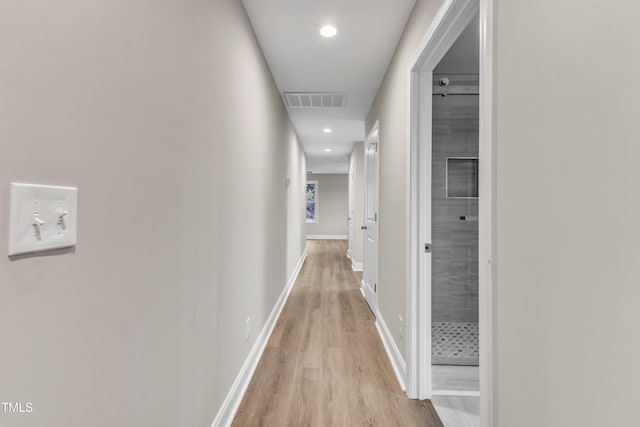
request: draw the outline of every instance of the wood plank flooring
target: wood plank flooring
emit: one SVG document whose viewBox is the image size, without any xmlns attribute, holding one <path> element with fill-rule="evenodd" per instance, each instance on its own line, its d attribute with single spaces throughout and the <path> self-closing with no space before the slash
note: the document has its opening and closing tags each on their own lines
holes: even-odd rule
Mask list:
<svg viewBox="0 0 640 427">
<path fill-rule="evenodd" d="M 346 241 L 313 240 L 307 242 L 308 257 L 274 330 L 235 418 L 233 426 L 408 426 L 443 427 L 430 401 L 409 400 L 401 390 L 374 325 L 375 320 L 359 290 L 361 274 L 353 272 L 346 256 Z"/>
</svg>

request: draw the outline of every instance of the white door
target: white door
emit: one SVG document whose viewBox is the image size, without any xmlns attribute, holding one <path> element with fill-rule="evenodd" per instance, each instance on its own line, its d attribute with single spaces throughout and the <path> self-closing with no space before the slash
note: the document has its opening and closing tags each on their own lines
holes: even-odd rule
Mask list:
<svg viewBox="0 0 640 427">
<path fill-rule="evenodd" d="M 353 257 L 353 251 L 354 229 L 353 231 L 354 221 L 354 177 L 353 164 L 351 164 L 349 169 L 348 194 L 348 246 L 347 255 L 352 261 Z"/>
<path fill-rule="evenodd" d="M 364 265 L 362 285 L 362 290 L 367 301 L 374 315 L 377 313 L 378 252 L 378 153 L 379 137 L 378 124 L 376 123 L 368 137 L 365 144 L 365 214 L 363 230 L 364 230 Z"/>
</svg>

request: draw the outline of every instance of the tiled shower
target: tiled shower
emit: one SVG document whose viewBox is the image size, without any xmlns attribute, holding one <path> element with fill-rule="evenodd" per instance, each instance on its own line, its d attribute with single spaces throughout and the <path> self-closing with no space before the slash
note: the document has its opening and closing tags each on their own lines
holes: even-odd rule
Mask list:
<svg viewBox="0 0 640 427">
<path fill-rule="evenodd" d="M 478 167 L 478 134 L 479 114 L 477 88 L 477 76 L 435 76 L 434 77 L 433 114 L 432 165 L 432 364 L 463 365 L 478 365 Z"/>
</svg>

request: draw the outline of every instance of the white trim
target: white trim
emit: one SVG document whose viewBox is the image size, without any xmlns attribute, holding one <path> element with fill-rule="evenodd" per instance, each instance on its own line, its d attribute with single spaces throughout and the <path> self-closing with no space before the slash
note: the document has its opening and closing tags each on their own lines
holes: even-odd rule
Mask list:
<svg viewBox="0 0 640 427">
<path fill-rule="evenodd" d="M 306 239 L 309 240 L 348 240 L 348 235 L 306 235 Z"/>
<path fill-rule="evenodd" d="M 376 320 L 375 325 L 390 361 L 402 390 L 406 390 L 406 364 L 381 314 L 378 309 L 376 316 Z"/>
<path fill-rule="evenodd" d="M 284 306 L 288 298 L 307 256 L 307 250 L 305 250 L 301 256 L 297 264 L 266 322 L 255 342 L 233 384 L 215 418 L 211 425 L 213 427 L 226 427 L 230 426 L 234 418 L 266 346 Z"/>
<path fill-rule="evenodd" d="M 464 30 L 468 24 L 478 11 L 478 0 L 445 0 L 423 37 L 410 62 L 410 71 L 424 70 L 428 64 L 432 71 L 435 67 Z M 431 77 L 429 84 L 430 86 L 433 81 Z"/>
<path fill-rule="evenodd" d="M 472 397 L 479 397 L 481 392 L 477 391 L 470 391 L 452 390 L 448 390 L 444 389 L 446 390 L 433 390 L 432 392 L 432 396 L 449 396 Z"/>
<path fill-rule="evenodd" d="M 425 288 L 424 278 L 430 277 L 430 266 L 421 246 L 431 238 L 430 221 L 425 213 L 425 200 L 419 205 L 421 193 L 424 200 L 430 189 L 430 174 L 426 174 L 420 164 L 430 164 L 430 152 L 421 136 L 431 139 L 431 107 L 432 73 L 434 67 L 479 9 L 480 27 L 480 78 L 479 82 L 480 108 L 479 156 L 481 160 L 479 177 L 479 302 L 480 336 L 480 418 L 482 427 L 493 426 L 494 393 L 493 388 L 493 333 L 494 321 L 492 268 L 493 244 L 492 240 L 493 136 L 493 0 L 445 0 L 421 42 L 410 64 L 408 84 L 410 106 L 407 126 L 410 139 L 407 149 L 408 164 L 407 179 L 407 267 L 407 352 L 407 394 L 411 397 L 423 398 L 431 396 L 430 323 L 431 292 L 430 281 Z M 419 309 L 428 306 L 428 311 Z"/>
<path fill-rule="evenodd" d="M 354 262 L 352 258 L 352 270 L 358 272 L 362 272 L 363 270 L 363 263 L 361 262 Z"/>
<path fill-rule="evenodd" d="M 493 278 L 492 274 L 493 262 L 493 181 L 494 177 L 493 166 L 494 152 L 493 133 L 493 59 L 494 28 L 493 19 L 494 8 L 492 0 L 479 0 L 480 52 L 480 73 L 479 90 L 481 94 L 479 101 L 479 155 L 481 159 L 479 175 L 479 191 L 481 196 L 479 200 L 479 361 L 480 405 L 480 426 L 489 427 L 494 426 L 494 391 L 493 387 L 494 371 L 494 334 Z"/>
<path fill-rule="evenodd" d="M 421 317 L 421 312 L 431 313 L 431 292 L 430 283 L 426 289 L 419 286 L 426 275 L 430 276 L 430 269 L 425 269 L 425 258 L 422 245 L 430 235 L 430 224 L 424 224 L 424 206 L 418 206 L 420 190 L 430 189 L 429 178 L 420 173 L 419 164 L 430 161 L 430 153 L 420 150 L 420 131 L 429 137 L 431 133 L 431 108 L 432 70 L 465 26 L 460 25 L 479 9 L 480 31 L 480 110 L 479 155 L 481 159 L 479 182 L 480 199 L 479 204 L 479 261 L 480 375 L 480 418 L 482 427 L 493 426 L 493 332 L 492 231 L 493 141 L 492 136 L 493 96 L 493 0 L 445 0 L 421 42 L 410 64 L 409 73 L 410 112 L 407 123 L 410 140 L 407 149 L 408 164 L 407 183 L 407 242 L 408 246 L 407 269 L 407 358 L 408 396 L 413 397 L 425 396 L 423 385 L 426 379 L 428 386 L 426 395 L 431 394 L 430 319 Z M 429 310 L 418 310 L 427 306 Z"/>
<path fill-rule="evenodd" d="M 375 164 L 376 173 L 375 182 L 374 220 L 375 226 L 375 262 L 369 262 L 367 268 L 375 270 L 374 279 L 374 288 L 373 295 L 368 295 L 373 292 L 367 290 L 367 286 L 363 287 L 363 291 L 368 304 L 374 313 L 378 313 L 379 294 L 376 287 L 379 283 L 379 269 L 380 261 L 379 257 L 380 215 L 379 211 L 380 187 L 380 149 L 381 139 L 380 120 L 377 119 L 368 134 L 364 142 L 364 225 L 369 227 L 370 218 L 368 218 L 369 196 L 368 182 L 369 174 L 368 150 L 371 145 L 375 145 L 376 149 Z M 367 235 L 368 229 L 363 235 L 364 244 L 363 261 L 363 284 L 365 278 L 368 278 L 367 272 L 364 271 L 364 262 L 367 261 Z M 371 283 L 368 287 L 371 290 Z"/>
<path fill-rule="evenodd" d="M 407 254 L 407 286 L 406 297 L 407 313 L 406 338 L 408 397 L 426 400 L 431 397 L 431 273 L 430 254 L 425 254 L 423 244 L 431 242 L 431 135 L 433 70 L 479 10 L 477 0 L 445 0 L 418 47 L 409 66 L 408 73 L 409 108 L 408 127 L 409 142 L 407 152 L 409 167 L 407 173 Z"/>
</svg>

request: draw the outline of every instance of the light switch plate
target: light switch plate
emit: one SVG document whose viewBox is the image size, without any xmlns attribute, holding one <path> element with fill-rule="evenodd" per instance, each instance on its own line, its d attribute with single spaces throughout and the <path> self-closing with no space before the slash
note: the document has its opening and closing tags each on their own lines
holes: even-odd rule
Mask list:
<svg viewBox="0 0 640 427">
<path fill-rule="evenodd" d="M 9 256 L 75 246 L 77 239 L 77 188 L 17 183 L 11 183 L 10 202 Z"/>
</svg>

